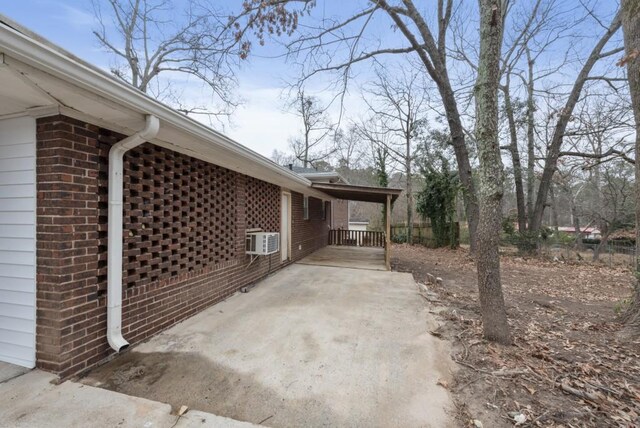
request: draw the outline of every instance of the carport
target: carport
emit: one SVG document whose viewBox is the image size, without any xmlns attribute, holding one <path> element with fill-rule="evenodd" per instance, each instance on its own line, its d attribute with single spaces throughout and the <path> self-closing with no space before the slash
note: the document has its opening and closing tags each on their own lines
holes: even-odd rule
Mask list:
<svg viewBox="0 0 640 428">
<path fill-rule="evenodd" d="M 393 204 L 402 192 L 402 189 L 381 187 L 362 186 L 340 183 L 313 182 L 312 187 L 338 199 L 367 202 L 380 203 L 386 208 L 385 231 L 383 234 L 373 231 L 356 231 L 334 230 L 329 230 L 329 244 L 334 245 L 360 247 L 380 247 L 384 248 L 384 258 L 386 269 L 390 271 L 390 255 L 391 243 L 390 239 L 391 215 Z"/>
</svg>

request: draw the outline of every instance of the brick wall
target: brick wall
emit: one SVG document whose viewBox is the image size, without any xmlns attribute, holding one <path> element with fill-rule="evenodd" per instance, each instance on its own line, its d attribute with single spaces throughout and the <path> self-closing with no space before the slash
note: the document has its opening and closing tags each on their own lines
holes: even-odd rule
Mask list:
<svg viewBox="0 0 640 428">
<path fill-rule="evenodd" d="M 258 227 L 268 231 L 280 231 L 280 187 L 150 144 L 144 144 L 125 154 L 123 293 L 123 334 L 130 343 L 134 344 L 194 314 L 236 292 L 239 288 L 253 283 L 281 266 L 279 254 L 260 258 L 248 268 L 249 258 L 244 252 L 245 229 Z M 107 237 L 108 149 L 123 136 L 64 116 L 55 116 L 37 120 L 37 367 L 58 373 L 65 378 L 94 366 L 113 353 L 106 342 Z M 310 199 L 311 220 L 302 220 L 302 196 L 294 193 L 292 199 L 293 214 L 292 243 L 293 261 L 326 244 L 326 220 L 322 220 L 321 200 Z"/>
<path fill-rule="evenodd" d="M 309 199 L 309 218 L 305 220 L 303 210 L 303 195 L 292 191 L 292 258 L 295 260 L 299 259 L 322 247 L 327 245 L 331 214 L 330 209 L 331 204 L 325 202 L 319 199 L 311 197 Z M 323 203 L 327 209 L 323 214 Z"/>
<path fill-rule="evenodd" d="M 331 204 L 332 210 L 332 223 L 331 225 L 332 229 L 342 229 L 347 230 L 349 227 L 349 200 L 333 200 Z"/>
</svg>

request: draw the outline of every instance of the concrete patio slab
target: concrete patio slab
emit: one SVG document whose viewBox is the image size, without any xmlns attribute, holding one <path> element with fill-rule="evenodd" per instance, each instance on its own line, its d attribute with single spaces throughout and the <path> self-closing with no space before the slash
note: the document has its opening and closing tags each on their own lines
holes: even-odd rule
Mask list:
<svg viewBox="0 0 640 428">
<path fill-rule="evenodd" d="M 386 271 L 384 248 L 368 247 L 332 246 L 327 246 L 306 257 L 297 263 L 301 264 L 323 266 L 340 267 Z"/>
<path fill-rule="evenodd" d="M 5 382 L 13 378 L 21 375 L 29 371 L 30 369 L 5 362 L 0 362 L 0 383 Z"/>
<path fill-rule="evenodd" d="M 238 294 L 169 329 L 89 374 L 83 383 L 171 404 L 175 409 L 184 403 L 192 408 L 239 420 L 276 427 L 360 426 L 375 427 L 440 427 L 453 425 L 447 411 L 452 407 L 447 391 L 436 384 L 439 379 L 448 379 L 451 368 L 447 343 L 428 334 L 436 325 L 410 274 L 295 264 L 280 271 L 260 283 L 247 294 Z"/>
<path fill-rule="evenodd" d="M 126 395 L 69 381 L 55 386 L 56 376 L 39 370 L 35 370 L 0 385 L 0 427 L 48 427 L 85 428 L 89 426 L 133 428 L 214 428 L 250 428 L 256 425 L 241 422 L 199 411 L 190 411 L 179 417 L 170 405 L 141 398 Z"/>
</svg>

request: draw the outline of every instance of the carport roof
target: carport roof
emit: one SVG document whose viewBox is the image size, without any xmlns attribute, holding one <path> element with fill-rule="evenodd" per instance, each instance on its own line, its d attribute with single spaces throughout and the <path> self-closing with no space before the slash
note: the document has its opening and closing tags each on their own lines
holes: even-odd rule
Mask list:
<svg viewBox="0 0 640 428">
<path fill-rule="evenodd" d="M 313 182 L 312 188 L 319 190 L 335 198 L 349 200 L 379 203 L 386 203 L 387 199 L 387 194 L 391 196 L 392 202 L 394 202 L 402 192 L 403 189 L 393 188 L 361 186 L 339 183 L 323 183 Z"/>
</svg>

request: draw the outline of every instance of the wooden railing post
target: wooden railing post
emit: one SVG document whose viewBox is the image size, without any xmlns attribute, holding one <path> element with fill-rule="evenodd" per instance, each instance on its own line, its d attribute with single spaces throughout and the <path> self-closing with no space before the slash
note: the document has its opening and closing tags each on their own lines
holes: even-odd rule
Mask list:
<svg viewBox="0 0 640 428">
<path fill-rule="evenodd" d="M 387 270 L 391 270 L 390 261 L 390 246 L 391 240 L 390 242 L 391 228 L 390 224 L 391 222 L 391 195 L 387 195 L 386 206 L 386 228 L 385 257 L 385 261 Z"/>
</svg>

